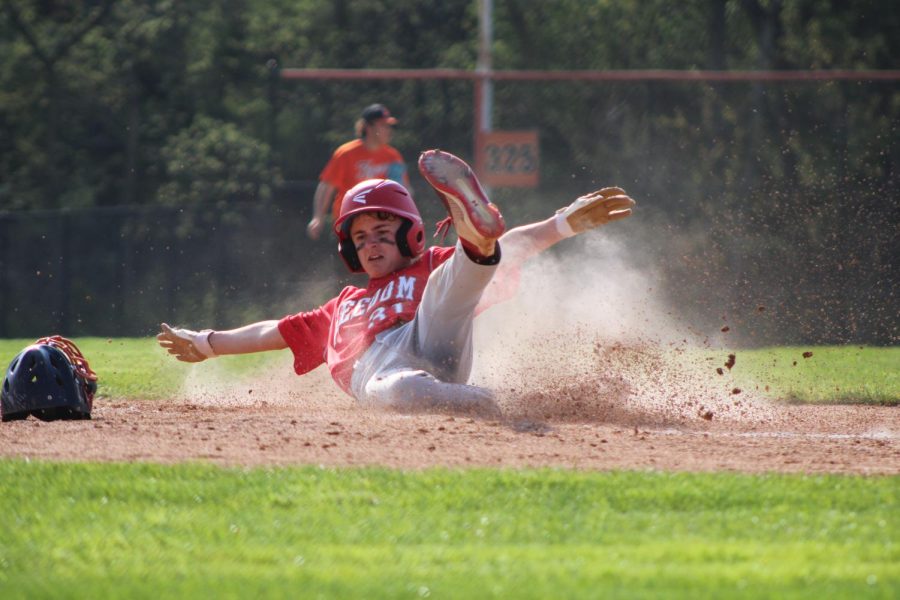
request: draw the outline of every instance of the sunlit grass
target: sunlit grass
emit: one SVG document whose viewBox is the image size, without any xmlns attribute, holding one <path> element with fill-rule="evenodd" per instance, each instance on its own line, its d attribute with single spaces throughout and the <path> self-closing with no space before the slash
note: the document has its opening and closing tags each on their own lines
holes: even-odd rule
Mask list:
<svg viewBox="0 0 900 600">
<path fill-rule="evenodd" d="M 895 405 L 900 401 L 900 347 L 883 348 L 850 346 L 828 347 L 781 347 L 736 351 L 737 361 L 729 373 L 741 387 L 768 386 L 770 395 L 787 402 L 800 403 L 867 403 Z M 75 341 L 100 376 L 100 395 L 111 398 L 165 399 L 177 395 L 192 366 L 172 359 L 157 345 L 154 338 L 80 338 Z M 286 363 L 284 353 L 265 353 L 254 355 L 216 358 L 216 366 L 237 377 L 253 377 L 266 366 Z M 4 367 L 20 350 L 34 340 L 8 340 L 0 340 L 0 360 Z M 707 357 L 724 358 L 729 351 L 722 350 L 714 352 L 701 351 L 698 362 Z M 285 377 L 293 376 L 288 366 L 283 373 Z"/>
<path fill-rule="evenodd" d="M 157 399 L 167 399 L 177 395 L 192 366 L 178 361 L 168 355 L 156 342 L 155 338 L 103 338 L 85 337 L 74 340 L 99 377 L 98 395 L 106 398 Z M 232 356 L 217 358 L 217 365 L 238 377 L 257 373 L 260 366 L 273 361 L 276 355 L 269 353 L 243 356 Z M 0 339 L 0 359 L 4 368 L 23 348 L 34 341 L 33 339 Z M 293 376 L 288 370 L 284 376 Z"/>
<path fill-rule="evenodd" d="M 862 403 L 896 405 L 900 400 L 900 347 L 882 348 L 851 346 L 829 347 L 778 347 L 736 352 L 737 361 L 731 372 L 736 381 L 747 386 L 751 384 L 769 386 L 769 391 L 777 397 L 791 403 Z"/>
<path fill-rule="evenodd" d="M 540 598 L 657 596 L 662 597 L 891 597 L 900 585 L 899 478 L 879 477 L 638 473 L 586 473 L 551 471 L 436 470 L 407 472 L 372 469 L 227 469 L 197 465 L 55 464 L 0 460 L 0 510 L 6 524 L 0 538 L 0 597 L 366 597 Z"/>
</svg>

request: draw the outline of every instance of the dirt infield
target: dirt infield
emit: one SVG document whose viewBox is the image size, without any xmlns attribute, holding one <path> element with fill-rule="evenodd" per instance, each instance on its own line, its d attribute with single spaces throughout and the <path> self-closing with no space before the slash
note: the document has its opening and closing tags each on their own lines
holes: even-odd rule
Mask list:
<svg viewBox="0 0 900 600">
<path fill-rule="evenodd" d="M 520 344 L 522 351 L 491 352 L 477 367 L 472 380 L 495 391 L 504 416 L 499 421 L 444 414 L 407 415 L 362 406 L 339 390 L 323 367 L 300 378 L 290 373 L 291 357 L 287 352 L 266 371 L 238 378 L 219 360 L 191 366 L 179 397 L 165 401 L 96 399 L 91 421 L 45 423 L 32 419 L 0 424 L 0 456 L 53 460 L 178 462 L 196 461 L 227 465 L 274 465 L 381 466 L 408 469 L 435 467 L 557 467 L 589 470 L 634 469 L 662 470 L 874 474 L 900 475 L 900 407 L 853 405 L 791 406 L 769 397 L 764 382 L 749 385 L 730 378 L 742 359 L 725 351 L 711 362 L 691 353 L 661 345 L 609 345 L 568 336 L 563 343 Z"/>
<path fill-rule="evenodd" d="M 54 460 L 175 462 L 200 461 L 226 465 L 373 465 L 414 469 L 430 467 L 555 467 L 594 470 L 621 469 L 813 473 L 900 474 L 900 407 L 864 406 L 787 406 L 769 395 L 767 382 L 736 378 L 743 365 L 740 351 L 708 349 L 734 347 L 736 327 L 724 327 L 707 336 L 678 324 L 665 305 L 650 292 L 655 278 L 643 272 L 621 266 L 622 246 L 597 238 L 579 254 L 596 260 L 568 263 L 547 261 L 523 275 L 522 289 L 530 292 L 476 319 L 476 362 L 471 381 L 495 390 L 505 418 L 497 422 L 450 415 L 404 415 L 363 407 L 339 391 L 323 367 L 299 378 L 292 373 L 290 352 L 280 353 L 265 371 L 240 379 L 217 359 L 191 366 L 179 397 L 163 402 L 97 399 L 92 421 L 43 423 L 33 420 L 0 424 L 0 455 Z M 767 315 L 751 308 L 760 320 Z"/>
<path fill-rule="evenodd" d="M 900 474 L 900 408 L 857 406 L 802 407 L 798 406 L 770 406 L 760 418 L 706 418 L 702 415 L 660 419 L 638 412 L 612 409 L 584 420 L 550 414 L 547 418 L 519 414 L 499 422 L 444 415 L 402 415 L 357 407 L 351 400 L 291 404 L 232 399 L 227 402 L 209 401 L 203 403 L 130 401 L 98 402 L 92 421 L 43 423 L 32 419 L 0 425 L 0 455 L 45 460 L 182 462 L 197 461 L 228 465 L 378 465 L 408 469 L 432 467 L 557 467 L 589 470 L 644 469 L 683 471 L 709 471 Z"/>
</svg>

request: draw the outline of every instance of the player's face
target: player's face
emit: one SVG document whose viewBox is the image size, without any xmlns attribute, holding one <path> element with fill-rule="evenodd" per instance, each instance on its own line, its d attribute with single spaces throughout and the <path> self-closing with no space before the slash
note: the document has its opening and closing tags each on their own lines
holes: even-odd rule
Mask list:
<svg viewBox="0 0 900 600">
<path fill-rule="evenodd" d="M 393 125 L 389 124 L 388 119 L 381 119 L 369 125 L 369 129 L 373 138 L 384 144 L 388 144 L 391 140 L 393 132 Z"/>
<path fill-rule="evenodd" d="M 396 243 L 396 233 L 402 223 L 401 219 L 392 216 L 388 218 L 380 218 L 376 213 L 362 213 L 353 219 L 350 231 L 351 240 L 356 250 L 362 266 L 365 271 L 370 278 L 382 277 L 407 266 L 411 263 L 411 258 L 402 255 Z"/>
</svg>

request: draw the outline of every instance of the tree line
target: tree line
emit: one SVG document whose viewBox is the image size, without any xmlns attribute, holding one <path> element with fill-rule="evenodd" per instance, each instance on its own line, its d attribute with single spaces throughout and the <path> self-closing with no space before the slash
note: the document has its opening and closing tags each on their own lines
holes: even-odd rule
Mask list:
<svg viewBox="0 0 900 600">
<path fill-rule="evenodd" d="M 242 202 L 267 205 L 297 221 L 297 238 L 310 200 L 307 182 L 314 181 L 334 147 L 352 137 L 352 125 L 363 106 L 380 100 L 402 120 L 394 140 L 411 167 L 419 150 L 438 146 L 472 158 L 472 84 L 458 81 L 292 82 L 279 78 L 281 67 L 474 69 L 478 48 L 476 0 L 424 3 L 411 0 L 243 0 L 180 2 L 169 0 L 0 0 L 0 212 L 133 206 L 194 209 L 178 224 L 184 237 L 238 213 Z M 495 190 L 513 222 L 536 218 L 595 185 L 621 184 L 642 204 L 647 258 L 659 266 L 667 293 L 697 320 L 715 312 L 746 313 L 751 305 L 788 305 L 783 318 L 761 327 L 760 340 L 776 339 L 787 331 L 789 339 L 896 341 L 898 224 L 897 135 L 900 95 L 896 81 L 828 81 L 809 83 L 535 83 L 496 83 L 494 122 L 497 129 L 537 129 L 541 139 L 541 185 L 536 191 Z M 495 0 L 493 60 L 494 69 L 669 69 L 760 70 L 896 69 L 900 48 L 900 15 L 889 0 L 707 0 L 630 2 Z M 698 299 L 697 286 L 709 291 Z"/>
</svg>

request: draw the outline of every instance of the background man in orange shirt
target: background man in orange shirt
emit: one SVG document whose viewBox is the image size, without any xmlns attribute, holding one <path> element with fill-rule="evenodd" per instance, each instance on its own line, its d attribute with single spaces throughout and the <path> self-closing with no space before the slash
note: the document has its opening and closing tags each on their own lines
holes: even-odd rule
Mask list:
<svg viewBox="0 0 900 600">
<path fill-rule="evenodd" d="M 397 119 L 393 117 L 383 104 L 372 104 L 364 109 L 354 128 L 358 138 L 339 146 L 321 173 L 313 201 L 313 215 L 307 227 L 308 236 L 313 239 L 319 238 L 326 224 L 326 217 L 330 207 L 333 221 L 337 219 L 340 205 L 345 192 L 361 181 L 372 179 L 388 179 L 400 183 L 409 191 L 410 186 L 405 164 L 399 152 L 389 144 Z"/>
</svg>

